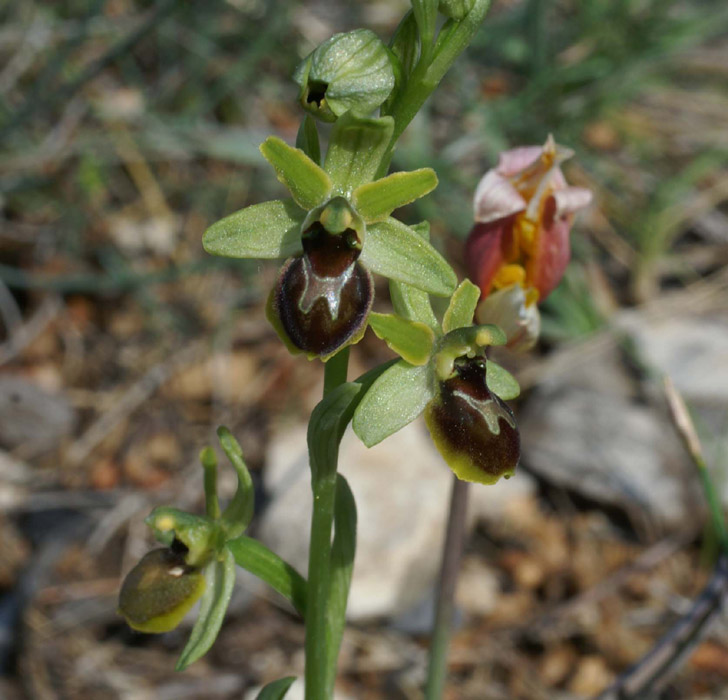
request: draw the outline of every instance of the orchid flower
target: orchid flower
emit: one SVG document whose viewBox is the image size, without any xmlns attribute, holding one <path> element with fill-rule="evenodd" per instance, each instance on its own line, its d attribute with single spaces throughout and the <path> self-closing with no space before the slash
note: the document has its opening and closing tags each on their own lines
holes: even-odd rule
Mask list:
<svg viewBox="0 0 728 700">
<path fill-rule="evenodd" d="M 569 233 L 575 212 L 587 206 L 591 200 L 591 192 L 585 188 L 568 186 L 560 167 L 563 162 L 573 155 L 573 150 L 557 145 L 550 135 L 544 145 L 517 148 L 502 153 L 497 166 L 486 173 L 478 184 L 474 199 L 474 226 L 466 243 L 466 258 L 471 279 L 481 288 L 482 300 L 476 312 L 476 320 L 513 326 L 513 335 L 518 337 L 517 346 L 524 348 L 536 341 L 539 324 L 536 304 L 542 302 L 561 280 L 570 257 Z M 508 321 L 503 314 L 504 308 L 510 305 L 519 311 Z M 512 335 L 506 328 L 509 344 L 513 347 Z"/>
</svg>

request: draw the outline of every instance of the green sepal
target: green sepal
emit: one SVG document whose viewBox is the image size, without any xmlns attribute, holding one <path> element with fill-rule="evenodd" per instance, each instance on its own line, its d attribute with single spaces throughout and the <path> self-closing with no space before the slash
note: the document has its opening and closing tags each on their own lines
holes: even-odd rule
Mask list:
<svg viewBox="0 0 728 700">
<path fill-rule="evenodd" d="M 227 542 L 226 546 L 232 553 L 238 566 L 250 572 L 268 585 L 288 600 L 301 616 L 305 618 L 307 590 L 306 580 L 290 565 L 260 542 L 245 535 L 240 536 Z"/>
<path fill-rule="evenodd" d="M 217 637 L 226 613 L 236 579 L 235 561 L 231 552 L 225 547 L 217 558 L 206 566 L 204 572 L 206 587 L 201 599 L 199 612 L 189 639 L 177 662 L 175 669 L 181 671 L 200 658 L 209 650 Z"/>
<path fill-rule="evenodd" d="M 447 333 L 456 329 L 472 325 L 475 312 L 480 295 L 480 289 L 467 279 L 460 283 L 460 284 L 451 297 L 450 302 L 443 318 L 442 330 Z"/>
<path fill-rule="evenodd" d="M 437 296 L 450 296 L 457 285 L 457 278 L 453 270 L 441 255 L 427 241 L 406 225 L 391 217 L 384 221 L 367 226 L 367 236 L 360 260 L 371 271 L 397 281 L 412 285 L 424 291 Z"/>
<path fill-rule="evenodd" d="M 221 534 L 217 524 L 207 517 L 190 514 L 173 507 L 161 506 L 155 508 L 144 521 L 151 528 L 156 540 L 169 547 L 176 540 L 182 543 L 187 549 L 185 556 L 185 561 L 189 566 L 196 567 L 205 564 L 219 547 Z"/>
<path fill-rule="evenodd" d="M 357 435 L 367 447 L 372 447 L 411 422 L 422 412 L 427 404 L 434 396 L 433 382 L 429 365 L 414 366 L 401 359 L 384 372 L 374 383 L 364 396 L 354 414 L 352 426 Z"/>
<path fill-rule="evenodd" d="M 418 366 L 423 365 L 428 362 L 434 346 L 435 335 L 432 329 L 427 325 L 416 321 L 412 321 L 393 314 L 384 314 L 373 312 L 369 316 L 369 325 L 377 336 L 386 342 L 388 346 L 409 363 Z"/>
<path fill-rule="evenodd" d="M 217 431 L 218 438 L 225 453 L 236 471 L 238 483 L 235 493 L 231 501 L 220 517 L 219 521 L 228 539 L 236 537 L 243 533 L 252 519 L 254 508 L 254 490 L 252 480 L 244 461 L 241 446 L 225 426 L 220 426 Z"/>
<path fill-rule="evenodd" d="M 247 207 L 216 222 L 205 231 L 202 241 L 204 249 L 211 254 L 225 257 L 271 259 L 288 257 L 301 251 L 301 227 L 305 214 L 291 199 L 270 201 Z"/>
<path fill-rule="evenodd" d="M 336 658 L 342 639 L 346 617 L 346 611 L 354 564 L 356 546 L 357 512 L 354 498 L 347 481 L 341 474 L 337 474 L 334 520 L 334 535 L 331 552 L 330 585 L 330 595 L 328 603 L 329 652 Z M 332 664 L 327 668 L 330 674 L 336 674 L 336 665 Z M 333 687 L 335 677 L 330 677 L 330 687 Z"/>
<path fill-rule="evenodd" d="M 290 676 L 268 683 L 258 694 L 256 700 L 283 700 L 288 691 L 297 678 L 294 676 Z"/>
<path fill-rule="evenodd" d="M 488 388 L 502 400 L 511 400 L 517 398 L 520 394 L 520 387 L 518 382 L 512 374 L 496 363 L 489 359 L 486 364 L 486 381 Z"/>
<path fill-rule="evenodd" d="M 321 164 L 321 155 L 319 138 L 315 120 L 309 115 L 305 115 L 297 132 L 296 147 L 300 149 L 317 164 Z"/>
<path fill-rule="evenodd" d="M 319 205 L 328 198 L 332 190 L 332 183 L 327 173 L 299 148 L 291 147 L 278 137 L 271 136 L 266 139 L 260 147 L 262 154 L 275 170 L 278 180 L 288 188 L 297 204 L 305 210 L 309 210 Z"/>
<path fill-rule="evenodd" d="M 396 209 L 410 203 L 434 190 L 438 183 L 437 174 L 430 168 L 424 168 L 414 171 L 393 173 L 381 179 L 359 186 L 353 193 L 353 205 L 368 224 L 385 219 Z"/>
<path fill-rule="evenodd" d="M 392 304 L 396 314 L 405 318 L 423 323 L 431 328 L 436 334 L 440 334 L 440 325 L 433 311 L 428 294 L 410 285 L 390 280 L 389 287 Z M 425 240 L 429 242 L 429 223 L 425 221 L 409 227 Z"/>
<path fill-rule="evenodd" d="M 351 113 L 347 113 L 338 119 L 332 130 L 324 167 L 326 171 L 331 177 L 336 193 L 348 198 L 354 189 L 373 180 L 392 137 L 394 122 L 391 117 L 371 118 L 360 118 Z"/>
</svg>

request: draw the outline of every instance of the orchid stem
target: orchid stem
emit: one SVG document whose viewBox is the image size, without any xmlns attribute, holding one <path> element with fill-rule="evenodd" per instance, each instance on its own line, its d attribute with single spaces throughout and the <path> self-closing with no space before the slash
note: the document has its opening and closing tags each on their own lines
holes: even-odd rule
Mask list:
<svg viewBox="0 0 728 700">
<path fill-rule="evenodd" d="M 313 472 L 312 485 L 313 496 L 308 575 L 308 593 L 306 613 L 305 676 L 306 700 L 327 700 L 333 696 L 332 680 L 336 675 L 329 668 L 337 663 L 337 654 L 332 648 L 327 637 L 330 591 L 332 537 L 336 489 L 336 464 L 329 464 L 324 473 Z M 345 348 L 325 363 L 324 397 L 347 380 L 349 349 Z"/>
<path fill-rule="evenodd" d="M 450 505 L 439 580 L 432 637 L 431 641 L 427 684 L 425 696 L 427 700 L 441 700 L 447 673 L 447 659 L 454 608 L 454 598 L 464 544 L 468 489 L 469 483 L 453 477 Z"/>
</svg>

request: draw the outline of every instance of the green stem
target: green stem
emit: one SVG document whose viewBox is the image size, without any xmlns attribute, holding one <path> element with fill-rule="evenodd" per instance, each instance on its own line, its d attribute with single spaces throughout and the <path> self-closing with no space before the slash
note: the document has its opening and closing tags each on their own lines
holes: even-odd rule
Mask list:
<svg viewBox="0 0 728 700">
<path fill-rule="evenodd" d="M 454 597 L 464 542 L 468 487 L 468 483 L 453 477 L 453 482 L 445 541 L 444 546 L 431 644 L 425 700 L 440 700 L 444 689 L 447 672 L 447 659 L 454 606 Z"/>
<path fill-rule="evenodd" d="M 395 123 L 391 140 L 376 177 L 382 177 L 388 170 L 396 143 L 398 139 L 442 79 L 459 55 L 467 48 L 481 24 L 489 8 L 491 0 L 476 0 L 472 9 L 463 19 L 457 22 L 449 21 L 442 29 L 435 45 L 434 52 L 423 51 L 419 61 L 404 85 L 404 89 L 396 96 L 388 112 L 394 119 Z"/>
<path fill-rule="evenodd" d="M 331 588 L 330 577 L 333 521 L 334 517 L 337 475 L 337 453 L 333 459 L 312 469 L 313 508 L 311 526 L 308 578 L 308 592 L 306 618 L 305 663 L 305 687 L 307 700 L 325 700 L 332 697 L 334 673 L 329 669 L 336 664 L 336 654 L 328 642 L 328 606 Z M 328 395 L 337 387 L 346 382 L 349 354 L 347 347 L 330 359 L 325 365 L 324 396 Z"/>
<path fill-rule="evenodd" d="M 712 524 L 717 535 L 724 555 L 728 555 L 728 529 L 726 525 L 726 521 L 721 503 L 711 478 L 706 464 L 702 457 L 695 456 L 694 460 L 698 469 L 711 516 Z"/>
<path fill-rule="evenodd" d="M 324 384 L 323 395 L 326 396 L 339 386 L 347 381 L 348 363 L 350 347 L 348 346 L 341 350 L 325 364 Z"/>
</svg>

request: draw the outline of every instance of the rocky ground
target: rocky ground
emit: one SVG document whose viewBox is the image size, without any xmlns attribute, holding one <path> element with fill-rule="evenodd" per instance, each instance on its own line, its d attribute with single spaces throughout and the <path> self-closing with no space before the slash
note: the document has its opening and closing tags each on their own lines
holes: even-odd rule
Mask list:
<svg viewBox="0 0 728 700">
<path fill-rule="evenodd" d="M 10 0 L 0 13 L 0 697 L 41 699 L 254 698 L 257 685 L 303 670 L 303 626 L 280 599 L 243 574 L 214 649 L 181 676 L 172 670 L 192 623 L 157 638 L 132 633 L 114 612 L 121 578 L 152 543 L 142 519 L 157 503 L 201 510 L 201 473 L 196 456 L 223 423 L 239 438 L 259 491 L 253 533 L 305 571 L 308 498 L 304 424 L 322 389 L 321 366 L 288 355 L 264 319 L 264 303 L 276 266 L 206 259 L 199 240 L 207 224 L 240 207 L 281 193 L 256 146 L 271 131 L 292 142 L 299 117 L 287 76 L 297 59 L 333 32 L 365 24 L 389 35 L 406 2 L 295 3 L 215 2 L 196 7 L 170 2 L 45 3 Z M 554 3 L 541 23 L 532 21 L 539 2 L 502 1 L 496 4 L 481 35 L 405 138 L 396 156 L 397 169 L 434 165 L 442 182 L 435 194 L 402 215 L 407 220 L 431 219 L 434 240 L 462 272 L 462 241 L 468 230 L 472 187 L 502 147 L 542 141 L 549 132 L 578 151 L 566 176 L 595 191 L 595 203 L 573 230 L 574 264 L 546 306 L 543 341 L 529 356 L 498 356 L 525 388 L 515 406 L 523 441 L 522 469 L 507 483 L 471 489 L 469 532 L 460 584 L 447 699 L 572 699 L 596 696 L 686 614 L 715 574 L 718 551 L 697 473 L 673 430 L 662 393 L 662 374 L 669 373 L 693 412 L 717 489 L 728 506 L 728 180 L 725 118 L 728 15 L 720 2 Z M 337 688 L 340 698 L 421 698 L 432 597 L 451 476 L 417 422 L 371 451 L 347 435 L 340 460 L 357 498 L 360 516 L 359 548 Z M 655 698 L 728 698 L 728 626 L 717 595 L 711 625 L 688 645 L 689 655 Z M 352 353 L 352 376 L 390 356 L 368 336 Z M 377 305 L 387 308 L 387 286 L 379 285 Z M 221 491 L 232 493 L 232 474 L 223 473 Z"/>
</svg>

